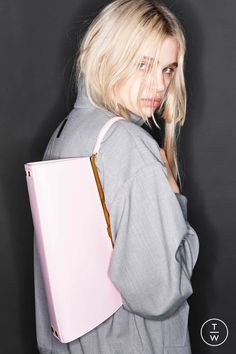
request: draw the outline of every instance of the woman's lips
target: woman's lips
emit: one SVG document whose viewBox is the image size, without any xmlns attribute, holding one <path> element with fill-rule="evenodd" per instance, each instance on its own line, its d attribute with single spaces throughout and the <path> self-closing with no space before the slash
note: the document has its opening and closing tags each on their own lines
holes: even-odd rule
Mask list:
<svg viewBox="0 0 236 354">
<path fill-rule="evenodd" d="M 159 106 L 161 102 L 161 99 L 152 99 L 154 100 L 150 99 L 141 99 L 141 100 L 143 104 L 143 105 L 148 106 Z"/>
</svg>

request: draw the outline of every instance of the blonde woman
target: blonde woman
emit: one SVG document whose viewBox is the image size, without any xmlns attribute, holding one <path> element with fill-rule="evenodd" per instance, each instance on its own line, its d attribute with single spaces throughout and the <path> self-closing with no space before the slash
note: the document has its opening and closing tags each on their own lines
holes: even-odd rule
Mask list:
<svg viewBox="0 0 236 354">
<path fill-rule="evenodd" d="M 191 277 L 199 254 L 199 241 L 196 233 L 187 220 L 187 198 L 181 193 L 177 181 L 180 177 L 176 147 L 177 133 L 184 122 L 186 111 L 186 94 L 184 76 L 185 39 L 180 23 L 172 12 L 158 1 L 140 0 L 116 0 L 103 8 L 88 28 L 80 44 L 76 66 L 76 81 L 78 88 L 78 95 L 73 109 L 55 130 L 49 142 L 43 160 L 91 155 L 100 130 L 111 117 L 121 116 L 126 119 L 117 121 L 110 127 L 103 140 L 96 161 L 105 197 L 106 205 L 109 212 L 114 248 L 108 273 L 111 280 L 121 293 L 123 304 L 112 316 L 95 328 L 81 337 L 67 344 L 61 343 L 52 335 L 49 320 L 37 250 L 34 249 L 36 318 L 37 342 L 40 353 L 51 354 L 191 354 L 191 347 L 188 327 L 189 305 L 187 300 L 193 292 Z M 159 113 L 165 121 L 164 145 L 162 149 L 157 142 L 141 125 L 156 121 L 154 114 Z"/>
</svg>

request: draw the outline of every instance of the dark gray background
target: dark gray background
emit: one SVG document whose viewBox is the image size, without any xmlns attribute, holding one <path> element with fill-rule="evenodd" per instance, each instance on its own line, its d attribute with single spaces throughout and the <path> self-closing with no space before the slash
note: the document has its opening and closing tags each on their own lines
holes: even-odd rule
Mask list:
<svg viewBox="0 0 236 354">
<path fill-rule="evenodd" d="M 0 300 L 1 308 L 0 333 L 1 339 L 0 354 L 37 354 L 35 332 L 33 278 L 33 228 L 25 180 L 24 163 L 40 160 L 52 133 L 59 123 L 71 111 L 75 98 L 73 87 L 72 72 L 78 39 L 88 23 L 105 3 L 97 0 L 83 1 L 67 0 L 34 1 L 30 0 L 10 1 L 2 0 L 0 6 L 0 39 L 1 53 L 0 57 L 1 97 L 0 112 L 1 122 L 0 137 L 1 171 L 0 188 L 1 258 L 1 283 Z M 236 295 L 235 278 L 235 225 L 236 180 L 234 163 L 235 159 L 236 124 L 235 120 L 236 100 L 235 96 L 236 66 L 236 43 L 234 37 L 236 30 L 236 1 L 204 0 L 165 1 L 177 15 L 185 28 L 187 42 L 186 75 L 188 94 L 188 111 L 181 137 L 181 152 L 184 174 L 184 185 L 183 192 L 188 198 L 189 221 L 198 233 L 200 241 L 200 254 L 192 279 L 194 293 L 189 299 L 190 308 L 189 325 L 193 354 L 206 354 L 211 353 L 234 354 L 236 342 L 235 299 Z M 208 346 L 202 341 L 199 333 L 202 323 L 214 316 L 226 322 L 229 329 L 229 337 L 223 345 L 215 348 Z"/>
</svg>

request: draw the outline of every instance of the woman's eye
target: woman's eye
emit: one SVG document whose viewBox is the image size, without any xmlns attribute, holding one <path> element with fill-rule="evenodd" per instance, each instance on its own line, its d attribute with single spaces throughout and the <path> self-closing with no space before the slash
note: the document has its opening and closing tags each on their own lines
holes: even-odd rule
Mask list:
<svg viewBox="0 0 236 354">
<path fill-rule="evenodd" d="M 171 70 L 169 72 L 165 72 L 169 75 L 171 75 L 175 70 L 173 68 L 169 67 L 170 68 L 166 68 L 165 71 L 167 70 Z"/>
<path fill-rule="evenodd" d="M 141 70 L 150 70 L 148 69 L 150 68 L 146 63 L 142 62 L 138 64 L 138 68 Z M 146 65 L 146 69 L 145 68 Z"/>
</svg>

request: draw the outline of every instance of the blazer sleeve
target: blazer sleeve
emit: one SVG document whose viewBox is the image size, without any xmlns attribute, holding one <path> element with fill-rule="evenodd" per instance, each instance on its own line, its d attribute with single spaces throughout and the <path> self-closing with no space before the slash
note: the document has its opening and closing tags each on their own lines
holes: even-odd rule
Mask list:
<svg viewBox="0 0 236 354">
<path fill-rule="evenodd" d="M 141 169 L 121 186 L 114 197 L 109 210 L 112 234 L 115 241 L 113 252 L 108 272 L 110 278 L 121 294 L 124 309 L 145 318 L 156 320 L 162 320 L 172 315 L 193 292 L 191 281 L 192 272 L 197 260 L 199 251 L 199 240 L 195 231 L 190 225 L 186 218 L 187 199 L 184 195 L 178 196 L 174 193 L 160 163 L 152 163 Z"/>
<path fill-rule="evenodd" d="M 183 215 L 186 221 L 187 221 L 187 197 L 180 193 L 175 193 L 177 199 L 179 203 L 183 213 Z"/>
</svg>

